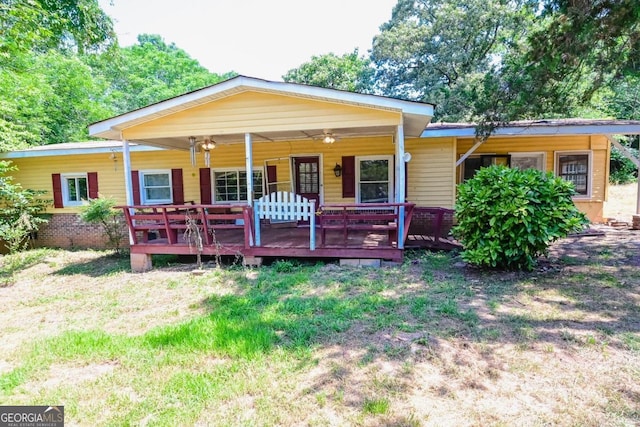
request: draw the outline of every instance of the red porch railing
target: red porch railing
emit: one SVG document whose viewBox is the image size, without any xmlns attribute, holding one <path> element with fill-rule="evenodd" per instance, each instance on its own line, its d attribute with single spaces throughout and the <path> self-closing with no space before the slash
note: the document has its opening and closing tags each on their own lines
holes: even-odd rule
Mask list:
<svg viewBox="0 0 640 427">
<path fill-rule="evenodd" d="M 406 238 L 415 204 L 411 203 L 362 203 L 358 204 L 324 204 L 320 206 L 318 211 L 322 245 L 326 245 L 326 233 L 331 230 L 337 230 L 342 233 L 343 241 L 348 242 L 349 231 L 363 231 L 384 232 L 388 233 L 388 240 L 390 244 L 395 243 L 397 247 L 401 249 Z M 400 241 L 398 237 L 399 232 L 401 236 Z"/>
<path fill-rule="evenodd" d="M 132 237 L 131 254 L 195 254 L 197 249 L 204 255 L 226 255 L 260 257 L 371 258 L 401 260 L 407 236 L 415 231 L 411 221 L 418 209 L 411 203 L 376 203 L 372 204 L 323 204 L 315 211 L 316 227 L 312 229 L 307 222 L 284 226 L 263 219 L 261 243 L 257 245 L 254 210 L 246 204 L 208 205 L 193 204 L 152 206 L 121 206 Z M 202 249 L 193 247 L 185 231 L 196 226 L 202 241 Z M 322 242 L 312 250 L 309 244 L 310 235 Z M 436 229 L 442 225 L 443 221 L 436 221 Z"/>
<path fill-rule="evenodd" d="M 244 247 L 249 248 L 252 244 L 254 233 L 252 225 L 252 208 L 247 205 L 203 205 L 188 204 L 180 205 L 144 206 L 140 205 L 128 206 L 122 206 L 134 245 L 148 243 L 152 240 L 165 239 L 169 245 L 188 244 L 182 237 L 187 228 L 192 225 L 197 227 L 204 245 L 212 245 L 216 230 L 242 230 L 244 234 Z"/>
</svg>

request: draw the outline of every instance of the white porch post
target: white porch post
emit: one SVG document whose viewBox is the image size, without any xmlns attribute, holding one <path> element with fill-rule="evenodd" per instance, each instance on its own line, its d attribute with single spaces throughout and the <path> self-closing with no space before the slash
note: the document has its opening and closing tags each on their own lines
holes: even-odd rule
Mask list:
<svg viewBox="0 0 640 427">
<path fill-rule="evenodd" d="M 406 178 L 405 173 L 405 160 L 404 162 L 405 146 L 403 123 L 402 123 L 397 126 L 395 138 L 396 151 L 395 155 L 396 185 L 395 198 L 397 203 L 405 203 L 405 182 Z M 398 249 L 404 249 L 404 231 L 405 207 L 399 207 L 398 212 L 398 222 L 397 229 L 398 233 L 397 240 L 397 245 Z"/>
<path fill-rule="evenodd" d="M 253 170 L 252 172 L 253 164 L 252 141 L 252 137 L 250 133 L 245 133 L 245 158 L 246 162 L 247 198 L 248 203 L 251 207 L 253 204 L 254 195 L 253 174 Z"/>
<path fill-rule="evenodd" d="M 131 174 L 130 145 L 128 140 L 123 140 L 123 163 L 126 200 L 126 204 L 129 206 L 134 205 L 132 187 L 133 189 Z M 129 242 L 131 246 L 134 242 L 133 237 L 131 230 L 129 230 Z"/>
</svg>

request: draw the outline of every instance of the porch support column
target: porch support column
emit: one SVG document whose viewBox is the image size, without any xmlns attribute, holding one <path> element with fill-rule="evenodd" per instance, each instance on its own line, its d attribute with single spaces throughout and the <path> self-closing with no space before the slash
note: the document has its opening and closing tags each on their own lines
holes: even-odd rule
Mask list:
<svg viewBox="0 0 640 427">
<path fill-rule="evenodd" d="M 252 167 L 253 169 L 253 160 L 252 141 L 252 137 L 250 133 L 245 133 L 245 149 L 246 171 L 247 190 L 247 194 L 248 202 L 249 206 L 253 206 L 254 195 L 253 174 Z"/>
<path fill-rule="evenodd" d="M 123 163 L 124 177 L 126 200 L 126 205 L 131 207 L 134 203 L 133 198 L 131 171 L 130 148 L 128 140 L 123 140 Z M 129 242 L 132 246 L 134 242 L 132 232 L 129 228 Z"/>
<path fill-rule="evenodd" d="M 405 179 L 406 181 L 404 156 L 405 154 L 405 145 L 403 124 L 401 123 L 397 126 L 395 138 L 396 151 L 395 156 L 395 171 L 396 181 L 395 185 L 396 203 L 405 203 Z M 397 249 L 404 249 L 404 236 L 405 214 L 405 209 L 402 205 L 398 210 L 397 239 Z"/>
</svg>

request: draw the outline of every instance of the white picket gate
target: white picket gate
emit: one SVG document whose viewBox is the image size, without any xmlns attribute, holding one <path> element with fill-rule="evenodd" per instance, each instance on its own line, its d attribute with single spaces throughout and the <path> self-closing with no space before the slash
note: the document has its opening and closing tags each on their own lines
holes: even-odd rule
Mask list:
<svg viewBox="0 0 640 427">
<path fill-rule="evenodd" d="M 315 201 L 301 196 L 294 193 L 280 191 L 268 194 L 254 201 L 255 237 L 256 245 L 260 247 L 260 229 L 261 219 L 268 219 L 272 221 L 309 221 L 310 227 L 310 250 L 315 250 Z"/>
</svg>

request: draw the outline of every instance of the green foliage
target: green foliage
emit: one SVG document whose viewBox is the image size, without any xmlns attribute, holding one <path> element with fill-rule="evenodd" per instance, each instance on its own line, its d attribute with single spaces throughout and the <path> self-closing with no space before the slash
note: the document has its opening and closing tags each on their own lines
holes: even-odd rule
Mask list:
<svg viewBox="0 0 640 427">
<path fill-rule="evenodd" d="M 359 56 L 357 49 L 350 53 L 339 56 L 332 53 L 318 56 L 313 56 L 310 61 L 303 64 L 299 67 L 288 71 L 283 77 L 284 82 L 292 82 L 349 91 L 364 92 L 369 92 L 371 89 L 371 81 L 373 70 L 370 66 L 370 60 Z"/>
<path fill-rule="evenodd" d="M 464 246 L 463 259 L 472 264 L 484 267 L 531 270 L 535 265 L 537 257 L 546 253 L 550 243 L 584 227 L 588 222 L 584 214 L 575 207 L 571 198 L 575 192 L 572 184 L 549 173 L 546 174 L 534 169 L 523 170 L 508 168 L 501 165 L 480 169 L 475 177 L 459 185 L 456 206 L 457 225 L 453 230 L 454 234 Z"/>
<path fill-rule="evenodd" d="M 235 73 L 220 75 L 210 72 L 183 50 L 172 43 L 167 45 L 159 35 L 142 34 L 138 36 L 138 43 L 132 46 L 121 48 L 107 55 L 87 58 L 94 70 L 107 85 L 108 97 L 105 101 L 114 108 L 117 113 L 122 113 L 148 105 L 231 78 Z"/>
<path fill-rule="evenodd" d="M 121 243 L 125 236 L 125 232 L 123 228 L 123 216 L 120 210 L 114 208 L 116 203 L 114 199 L 100 196 L 99 198 L 90 200 L 88 204 L 82 207 L 80 215 L 83 221 L 90 223 L 101 225 L 104 233 L 108 240 L 109 244 L 114 250 L 117 255 L 121 250 Z"/>
<path fill-rule="evenodd" d="M 381 33 L 374 38 L 371 58 L 376 70 L 376 91 L 388 95 L 436 103 L 436 120 L 451 121 L 474 121 L 479 123 L 478 137 L 485 137 L 504 122 L 517 119 L 575 117 L 602 91 L 610 91 L 609 103 L 599 103 L 597 117 L 610 116 L 619 118 L 638 119 L 638 90 L 640 43 L 640 10 L 636 0 L 589 1 L 551 0 L 538 1 L 520 0 L 509 2 L 498 0 L 399 0 L 393 11 L 391 20 L 381 27 Z"/>
<path fill-rule="evenodd" d="M 638 168 L 634 165 L 632 161 L 625 157 L 616 147 L 612 147 L 610 162 L 610 173 L 609 182 L 615 184 L 625 184 L 633 182 L 638 178 Z M 639 150 L 627 147 L 629 151 L 633 153 L 636 158 L 640 158 L 638 151 Z"/>
<path fill-rule="evenodd" d="M 381 33 L 374 38 L 371 58 L 376 67 L 376 85 L 378 90 L 388 95 L 436 103 L 436 120 L 455 121 L 473 119 L 475 113 L 473 103 L 479 92 L 483 92 L 484 76 L 491 71 L 493 63 L 511 49 L 516 49 L 523 29 L 532 22 L 533 14 L 523 1 L 510 2 L 478 0 L 399 0 L 393 11 L 391 20 L 381 27 Z"/>
<path fill-rule="evenodd" d="M 12 253 L 23 250 L 27 247 L 29 234 L 37 231 L 40 225 L 48 221 L 41 216 L 50 201 L 39 198 L 47 192 L 23 189 L 21 185 L 13 182 L 13 177 L 6 174 L 18 169 L 7 161 L 0 161 L 0 239 L 4 240 L 5 247 Z"/>
</svg>

